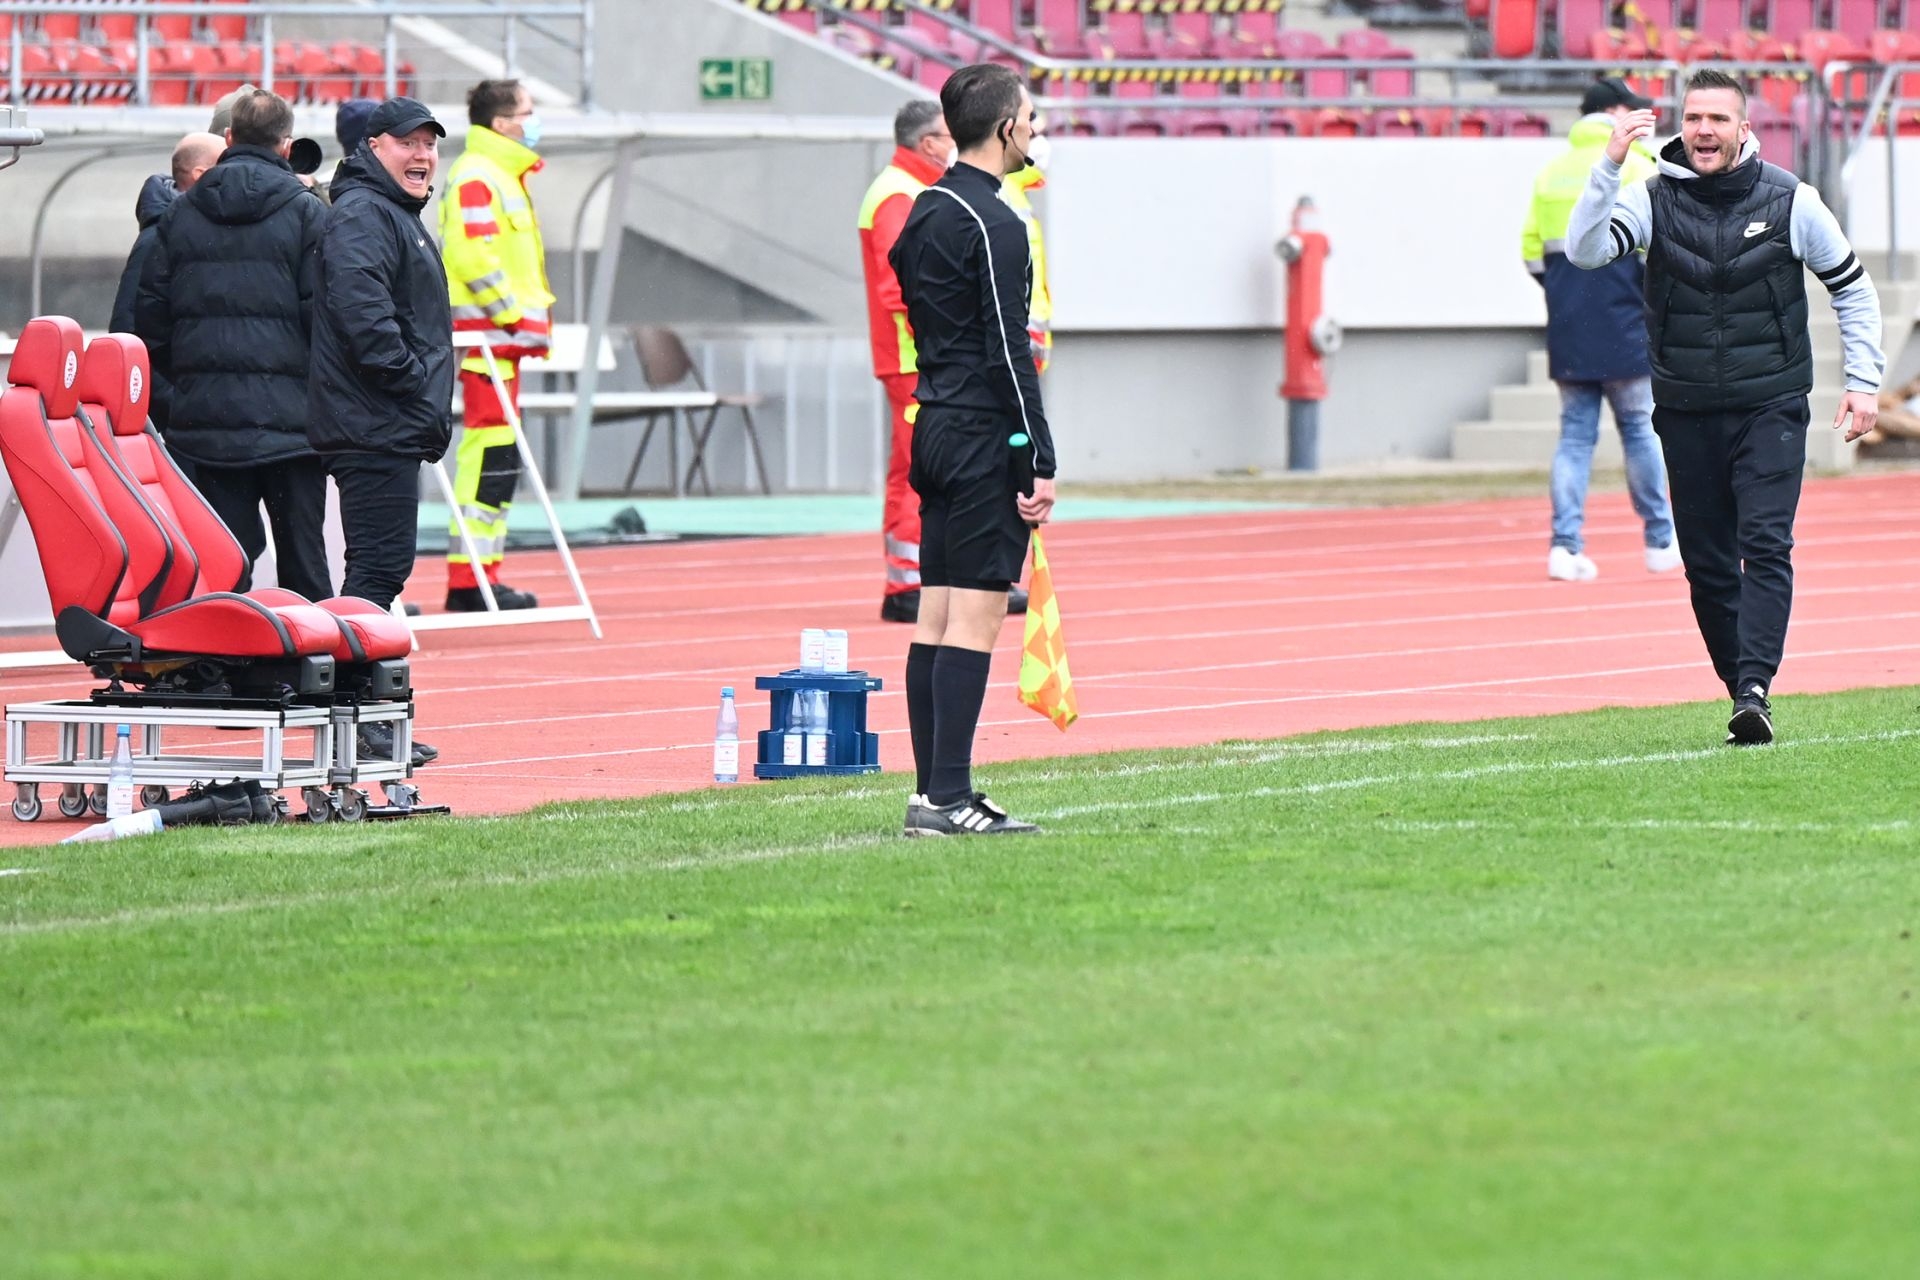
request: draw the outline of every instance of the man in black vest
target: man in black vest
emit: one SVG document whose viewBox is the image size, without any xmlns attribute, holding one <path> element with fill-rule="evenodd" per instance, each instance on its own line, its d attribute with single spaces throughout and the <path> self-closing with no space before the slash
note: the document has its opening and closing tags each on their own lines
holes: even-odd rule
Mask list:
<svg viewBox="0 0 1920 1280">
<path fill-rule="evenodd" d="M 1879 297 L 1833 216 L 1812 187 L 1758 157 L 1740 85 L 1724 73 L 1705 67 L 1690 76 L 1683 104 L 1681 135 L 1660 150 L 1659 172 L 1645 183 L 1622 188 L 1619 175 L 1629 147 L 1654 131 L 1652 110 L 1622 116 L 1569 222 L 1567 255 L 1579 268 L 1596 269 L 1631 251 L 1646 250 L 1646 316 L 1653 366 L 1654 424 L 1665 454 L 1677 532 L 1698 625 L 1715 669 L 1734 699 L 1726 741 L 1749 746 L 1774 740 L 1768 691 L 1780 663 L 1791 605 L 1793 525 L 1804 468 L 1814 374 L 1804 273 L 1810 269 L 1829 291 L 1841 332 L 1847 386 L 1833 425 L 1851 441 L 1873 430 L 1883 366 Z"/>
</svg>

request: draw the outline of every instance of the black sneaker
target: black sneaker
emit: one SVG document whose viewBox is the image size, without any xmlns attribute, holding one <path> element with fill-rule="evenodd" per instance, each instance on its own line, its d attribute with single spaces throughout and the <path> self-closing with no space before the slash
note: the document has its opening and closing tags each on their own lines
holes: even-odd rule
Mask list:
<svg viewBox="0 0 1920 1280">
<path fill-rule="evenodd" d="M 976 793 L 973 797 L 944 806 L 927 805 L 915 812 L 910 805 L 905 835 L 911 837 L 1018 834 L 1038 833 L 1041 829 L 1036 825 L 1013 819 L 1008 813 L 981 793 Z"/>
<path fill-rule="evenodd" d="M 926 796 L 920 793 L 916 793 L 910 796 L 907 806 L 903 834 L 911 836 L 915 834 L 917 827 L 921 825 L 924 813 L 931 808 Z"/>
<path fill-rule="evenodd" d="M 910 591 L 884 596 L 880 614 L 881 620 L 885 621 L 912 624 L 917 623 L 920 601 L 920 592 L 916 589 Z"/>
<path fill-rule="evenodd" d="M 486 604 L 479 587 L 449 588 L 444 604 L 447 612 L 485 612 Z M 496 605 L 500 611 L 529 609 L 537 607 L 537 597 L 531 593 L 517 590 L 502 584 L 494 584 L 492 590 Z"/>
<path fill-rule="evenodd" d="M 360 723 L 357 730 L 357 748 L 360 758 L 383 761 L 393 760 L 394 730 L 390 721 Z M 411 744 L 410 767 L 418 768 L 436 759 L 439 753 L 435 748 L 415 738 Z"/>
<path fill-rule="evenodd" d="M 1008 595 L 1008 614 L 1013 615 L 1023 615 L 1028 612 L 1029 602 L 1029 595 L 1028 591 L 1016 585 L 1010 588 Z"/>
<path fill-rule="evenodd" d="M 1762 687 L 1756 684 L 1735 699 L 1732 715 L 1728 723 L 1726 744 L 1747 746 L 1772 744 L 1774 737 L 1769 703 Z"/>
</svg>

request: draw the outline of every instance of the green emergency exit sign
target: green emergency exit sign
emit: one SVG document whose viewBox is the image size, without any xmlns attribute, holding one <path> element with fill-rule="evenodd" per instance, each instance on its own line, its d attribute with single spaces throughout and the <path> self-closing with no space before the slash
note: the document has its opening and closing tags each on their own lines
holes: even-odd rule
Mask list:
<svg viewBox="0 0 1920 1280">
<path fill-rule="evenodd" d="M 700 93 L 702 101 L 749 100 L 770 100 L 772 89 L 772 66 L 769 58 L 709 58 L 701 60 L 699 77 Z"/>
</svg>

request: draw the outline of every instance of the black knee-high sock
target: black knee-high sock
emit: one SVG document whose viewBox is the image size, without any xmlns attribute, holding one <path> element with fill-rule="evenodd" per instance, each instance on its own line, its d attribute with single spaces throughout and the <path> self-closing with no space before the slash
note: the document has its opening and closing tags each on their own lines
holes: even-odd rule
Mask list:
<svg viewBox="0 0 1920 1280">
<path fill-rule="evenodd" d="M 934 645 L 914 643 L 909 646 L 906 663 L 905 686 L 910 733 L 917 774 L 915 793 L 924 795 L 927 790 L 934 757 L 934 727 L 936 718 L 933 679 L 935 660 L 940 648 Z"/>
<path fill-rule="evenodd" d="M 932 671 L 932 691 L 935 710 L 932 766 L 927 781 L 926 794 L 934 805 L 949 805 L 972 796 L 971 757 L 974 736 L 985 697 L 992 654 L 944 645 L 938 648 Z"/>
</svg>

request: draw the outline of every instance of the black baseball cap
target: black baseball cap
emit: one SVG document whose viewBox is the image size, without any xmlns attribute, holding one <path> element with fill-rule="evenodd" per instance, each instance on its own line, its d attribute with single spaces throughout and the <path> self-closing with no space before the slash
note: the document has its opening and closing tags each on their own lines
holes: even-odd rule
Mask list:
<svg viewBox="0 0 1920 1280">
<path fill-rule="evenodd" d="M 1637 109 L 1650 109 L 1656 105 L 1652 99 L 1636 94 L 1621 78 L 1605 78 L 1597 81 L 1587 88 L 1581 102 L 1582 114 L 1594 114 L 1621 106 Z"/>
<path fill-rule="evenodd" d="M 446 130 L 434 117 L 428 108 L 416 100 L 404 97 L 394 97 L 380 103 L 367 118 L 365 136 L 369 138 L 381 135 L 403 136 L 423 127 L 429 127 L 441 137 L 446 137 Z"/>
</svg>

